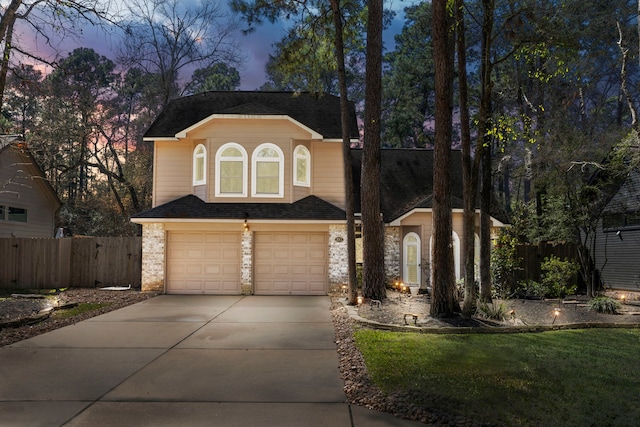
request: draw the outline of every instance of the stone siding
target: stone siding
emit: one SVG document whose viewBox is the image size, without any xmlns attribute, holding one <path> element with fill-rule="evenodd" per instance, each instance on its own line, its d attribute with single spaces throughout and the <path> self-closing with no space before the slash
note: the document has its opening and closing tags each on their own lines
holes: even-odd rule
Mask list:
<svg viewBox="0 0 640 427">
<path fill-rule="evenodd" d="M 328 280 L 329 288 L 328 290 L 330 294 L 339 292 L 343 284 L 348 283 L 348 261 L 347 234 L 346 225 L 331 225 L 329 228 L 328 241 Z"/>
<path fill-rule="evenodd" d="M 241 291 L 243 295 L 251 295 L 253 292 L 253 283 L 252 279 L 253 273 L 253 232 L 246 230 L 242 232 L 241 240 L 242 259 L 241 262 Z"/>
<path fill-rule="evenodd" d="M 388 283 L 390 283 L 401 278 L 401 259 L 400 261 L 401 244 L 400 227 L 385 227 L 384 232 L 384 240 L 385 248 L 384 252 L 385 272 Z"/>
<path fill-rule="evenodd" d="M 142 224 L 142 263 L 141 290 L 144 292 L 164 292 L 165 278 L 165 234 L 164 225 L 160 223 L 154 223 L 146 224 Z"/>
</svg>

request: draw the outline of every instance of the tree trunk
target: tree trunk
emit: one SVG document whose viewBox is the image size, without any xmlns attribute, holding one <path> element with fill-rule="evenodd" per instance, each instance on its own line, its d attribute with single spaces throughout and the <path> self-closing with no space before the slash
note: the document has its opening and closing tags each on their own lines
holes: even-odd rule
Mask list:
<svg viewBox="0 0 640 427">
<path fill-rule="evenodd" d="M 366 63 L 365 111 L 364 118 L 364 141 L 362 165 L 361 191 L 362 197 L 361 203 L 362 211 L 363 237 L 363 297 L 380 300 L 386 298 L 386 283 L 384 271 L 384 246 L 383 223 L 380 211 L 380 136 L 381 102 L 382 44 L 382 30 L 383 4 L 382 0 L 368 0 Z"/>
<path fill-rule="evenodd" d="M 465 264 L 464 265 L 464 297 L 463 312 L 467 317 L 474 314 L 476 306 L 475 265 L 475 207 L 477 188 L 477 170 L 475 174 L 472 168 L 470 122 L 468 104 L 468 88 L 466 64 L 466 44 L 463 6 L 464 8 L 464 0 L 456 0 L 456 23 L 459 93 L 462 157 L 463 195 L 464 210 L 463 215 L 463 243 Z"/>
<path fill-rule="evenodd" d="M 338 72 L 340 95 L 344 171 L 345 189 L 345 203 L 347 234 L 347 241 L 348 283 L 348 304 L 356 305 L 357 297 L 356 259 L 355 242 L 355 224 L 354 219 L 355 213 L 354 194 L 351 159 L 349 107 L 346 78 L 343 33 L 343 25 L 338 0 L 330 0 L 331 5 L 336 35 L 335 36 L 335 47 L 338 66 Z"/>
<path fill-rule="evenodd" d="M 435 68 L 435 137 L 433 191 L 433 232 L 432 265 L 433 277 L 430 315 L 434 317 L 448 317 L 461 310 L 455 295 L 454 260 L 452 246 L 452 219 L 450 182 L 451 168 L 452 117 L 453 99 L 453 32 L 451 15 L 447 9 L 447 0 L 434 0 L 432 4 L 432 33 Z"/>
<path fill-rule="evenodd" d="M 482 185 L 481 189 L 480 248 L 481 257 L 480 262 L 480 273 L 481 279 L 480 296 L 481 300 L 487 302 L 491 301 L 491 273 L 490 269 L 491 251 L 491 236 L 490 232 L 491 222 L 490 215 L 492 190 L 491 185 L 491 143 L 486 132 L 490 127 L 492 85 L 491 76 L 493 66 L 491 59 L 491 48 L 495 5 L 494 0 L 482 0 L 483 14 L 481 49 L 481 64 L 480 68 L 481 76 L 481 97 L 478 118 L 478 139 L 477 148 L 481 150 L 480 159 L 482 164 L 481 171 L 481 179 Z"/>
</svg>

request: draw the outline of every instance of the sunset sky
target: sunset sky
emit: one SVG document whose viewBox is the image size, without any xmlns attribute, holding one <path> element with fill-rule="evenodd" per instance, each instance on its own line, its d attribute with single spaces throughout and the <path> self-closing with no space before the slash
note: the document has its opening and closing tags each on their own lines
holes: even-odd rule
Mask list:
<svg viewBox="0 0 640 427">
<path fill-rule="evenodd" d="M 265 65 L 273 49 L 272 45 L 280 40 L 284 34 L 285 21 L 282 25 L 266 23 L 256 27 L 255 31 L 245 36 L 239 30 L 236 39 L 246 60 L 238 69 L 241 76 L 241 90 L 257 90 L 265 81 Z M 19 39 L 20 43 L 30 45 L 35 51 L 52 59 L 56 57 L 61 58 L 66 57 L 70 52 L 79 47 L 89 47 L 110 59 L 115 60 L 115 52 L 120 36 L 118 31 L 105 28 L 92 27 L 88 25 L 80 29 L 78 37 L 68 38 L 58 42 L 53 37 L 55 49 L 46 45 L 43 40 L 34 39 L 28 28 L 20 30 Z M 403 8 L 419 2 L 419 0 L 394 0 L 385 2 L 385 7 L 395 11 L 396 15 L 391 25 L 385 32 L 384 37 L 386 50 L 392 50 L 394 43 L 393 37 L 401 30 L 404 22 Z"/>
</svg>

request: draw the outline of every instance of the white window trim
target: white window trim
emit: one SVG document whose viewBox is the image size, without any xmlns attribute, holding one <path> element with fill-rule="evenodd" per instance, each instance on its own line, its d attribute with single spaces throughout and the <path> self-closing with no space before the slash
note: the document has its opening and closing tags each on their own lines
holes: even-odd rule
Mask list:
<svg viewBox="0 0 640 427">
<path fill-rule="evenodd" d="M 232 142 L 230 142 L 223 145 L 217 150 L 215 158 L 215 197 L 247 197 L 248 175 L 248 156 L 244 147 L 239 144 Z M 221 177 L 220 176 L 220 162 L 226 160 L 239 159 L 235 157 L 231 158 L 222 157 L 222 153 L 228 148 L 237 148 L 242 154 L 243 171 L 242 174 L 242 193 L 221 193 L 220 186 Z"/>
<path fill-rule="evenodd" d="M 293 168 L 292 172 L 294 184 L 296 186 L 310 187 L 311 179 L 311 154 L 309 150 L 306 146 L 302 145 L 298 145 L 294 150 L 293 157 Z M 305 159 L 307 162 L 306 174 L 305 181 L 298 181 L 297 171 L 298 161 L 300 159 Z"/>
<path fill-rule="evenodd" d="M 202 185 L 206 185 L 207 175 L 207 151 L 206 147 L 202 144 L 198 144 L 193 151 L 193 186 Z M 203 180 L 198 180 L 196 176 L 196 172 L 197 168 L 196 165 L 199 158 L 203 159 Z M 197 154 L 198 148 L 202 148 L 203 152 L 202 154 Z"/>
<path fill-rule="evenodd" d="M 252 197 L 275 198 L 284 198 L 284 154 L 278 146 L 272 143 L 263 143 L 254 150 L 252 154 Z M 257 169 L 258 153 L 266 148 L 271 148 L 277 152 L 279 156 L 278 160 L 275 160 L 267 158 L 261 158 L 261 161 L 274 162 L 279 162 L 279 179 L 278 194 L 265 194 L 257 193 Z"/>
</svg>

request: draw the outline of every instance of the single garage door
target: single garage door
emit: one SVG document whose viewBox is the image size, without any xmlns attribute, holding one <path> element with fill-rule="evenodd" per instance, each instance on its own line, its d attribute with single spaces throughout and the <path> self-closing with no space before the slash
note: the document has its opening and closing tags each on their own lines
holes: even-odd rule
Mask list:
<svg viewBox="0 0 640 427">
<path fill-rule="evenodd" d="M 255 293 L 263 295 L 327 295 L 327 233 L 317 232 L 256 232 L 254 236 L 254 252 L 255 256 L 254 273 Z"/>
<path fill-rule="evenodd" d="M 169 231 L 168 235 L 167 248 L 167 293 L 178 294 L 240 294 L 240 270 L 241 250 L 240 233 L 230 232 L 177 232 Z"/>
</svg>

